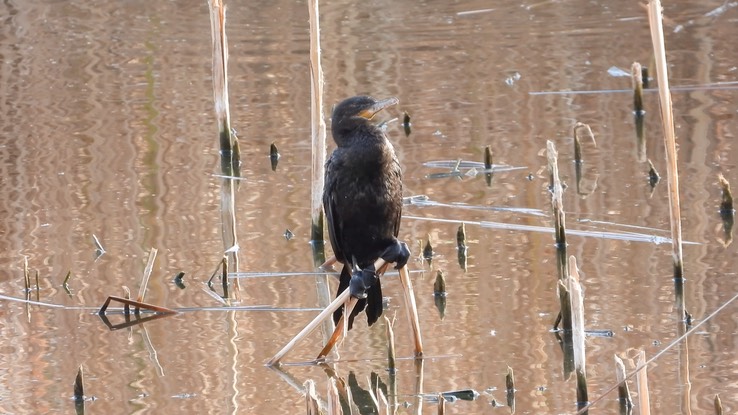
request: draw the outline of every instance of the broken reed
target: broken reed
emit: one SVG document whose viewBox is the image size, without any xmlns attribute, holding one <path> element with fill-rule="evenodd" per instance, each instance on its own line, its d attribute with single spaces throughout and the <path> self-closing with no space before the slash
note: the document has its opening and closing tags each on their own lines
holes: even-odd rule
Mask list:
<svg viewBox="0 0 738 415">
<path fill-rule="evenodd" d="M 573 128 L 574 144 L 574 157 L 575 163 L 580 164 L 582 163 L 582 155 L 580 135 L 580 131 L 584 131 L 582 132 L 591 140 L 596 148 L 596 142 L 592 131 L 589 125 L 581 122 L 577 122 Z"/>
<path fill-rule="evenodd" d="M 649 166 L 649 170 L 648 175 L 649 179 L 649 183 L 653 188 L 659 182 L 661 177 L 660 176 L 654 165 L 650 159 L 648 159 L 647 162 Z"/>
<path fill-rule="evenodd" d="M 323 220 L 322 199 L 324 188 L 324 167 L 326 159 L 326 126 L 323 114 L 323 75 L 321 63 L 319 15 L 319 9 L 318 0 L 309 0 L 310 44 L 311 92 L 311 125 L 312 147 L 312 187 L 311 210 L 311 241 L 323 241 Z"/>
<path fill-rule="evenodd" d="M 614 357 L 616 368 L 616 376 L 618 384 L 618 392 L 619 400 L 621 407 L 626 409 L 626 411 L 622 411 L 620 412 L 627 412 L 633 405 L 632 399 L 627 381 L 626 372 L 622 359 L 615 354 Z"/>
<path fill-rule="evenodd" d="M 556 246 L 557 264 L 557 271 L 559 282 L 559 289 L 560 311 L 553 328 L 557 327 L 561 321 L 563 330 L 570 331 L 572 327 L 570 308 L 569 294 L 565 288 L 561 284 L 568 274 L 566 254 L 565 215 L 563 208 L 563 189 L 560 181 L 558 169 L 558 153 L 553 142 L 549 140 L 547 143 L 547 163 L 550 176 L 550 182 L 552 197 L 552 209 L 554 224 L 554 230 Z"/>
<path fill-rule="evenodd" d="M 554 221 L 554 230 L 556 243 L 557 247 L 563 247 L 566 245 L 565 224 L 565 216 L 563 208 L 563 189 L 560 181 L 557 161 L 558 153 L 553 142 L 549 140 L 547 143 L 547 157 L 548 167 L 550 174 L 550 178 L 552 197 L 552 202 Z"/>
<path fill-rule="evenodd" d="M 676 141 L 673 117 L 673 111 L 669 85 L 662 20 L 662 9 L 660 0 L 649 0 L 648 7 L 648 14 L 655 57 L 656 69 L 658 77 L 658 86 L 666 152 L 668 193 L 669 193 L 670 216 L 672 243 L 672 252 L 674 271 L 674 277 L 677 283 L 683 284 L 683 265 L 681 219 L 677 162 Z M 684 315 L 684 306 L 683 299 L 678 299 L 678 307 Z"/>
<path fill-rule="evenodd" d="M 514 372 L 512 368 L 508 366 L 507 368 L 507 372 L 505 380 L 506 386 L 506 398 L 507 404 L 511 409 L 511 413 L 514 413 L 515 409 L 515 389 Z"/>
</svg>

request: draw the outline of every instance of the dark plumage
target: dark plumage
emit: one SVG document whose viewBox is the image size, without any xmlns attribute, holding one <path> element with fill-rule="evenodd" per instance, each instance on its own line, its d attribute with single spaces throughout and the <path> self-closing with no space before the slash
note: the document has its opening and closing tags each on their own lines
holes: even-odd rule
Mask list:
<svg viewBox="0 0 738 415">
<path fill-rule="evenodd" d="M 338 293 L 350 286 L 351 294 L 360 299 L 349 319 L 348 325 L 350 329 L 356 315 L 366 308 L 368 325 L 373 324 L 382 315 L 382 297 L 381 284 L 374 273 L 373 262 L 381 257 L 390 262 L 397 262 L 398 268 L 406 263 L 409 256 L 408 248 L 396 239 L 399 229 L 402 210 L 402 192 L 401 169 L 393 148 L 382 130 L 369 121 L 379 111 L 398 102 L 396 97 L 378 101 L 368 96 L 357 96 L 345 100 L 336 106 L 332 116 L 332 134 L 337 147 L 326 163 L 325 186 L 323 201 L 331 244 L 337 260 L 343 264 Z M 333 314 L 337 323 L 342 313 L 341 308 Z"/>
</svg>

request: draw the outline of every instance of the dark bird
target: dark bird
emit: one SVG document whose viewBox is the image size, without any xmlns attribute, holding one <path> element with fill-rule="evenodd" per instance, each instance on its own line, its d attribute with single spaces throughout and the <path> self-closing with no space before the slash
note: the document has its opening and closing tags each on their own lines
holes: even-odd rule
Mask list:
<svg viewBox="0 0 738 415">
<path fill-rule="evenodd" d="M 410 254 L 407 245 L 397 240 L 402 212 L 402 171 L 392 146 L 382 130 L 370 121 L 378 111 L 398 103 L 397 97 L 378 101 L 368 96 L 356 96 L 343 101 L 336 106 L 332 115 L 332 134 L 337 146 L 326 163 L 325 184 L 323 200 L 331 244 L 337 260 L 343 264 L 338 293 L 349 287 L 351 295 L 360 299 L 349 317 L 348 328 L 352 327 L 354 317 L 366 308 L 368 325 L 372 325 L 382 315 L 382 296 L 381 285 L 373 264 L 380 257 L 389 263 L 395 262 L 398 269 L 406 264 Z M 334 320 L 337 324 L 343 311 L 341 307 L 334 314 Z"/>
</svg>

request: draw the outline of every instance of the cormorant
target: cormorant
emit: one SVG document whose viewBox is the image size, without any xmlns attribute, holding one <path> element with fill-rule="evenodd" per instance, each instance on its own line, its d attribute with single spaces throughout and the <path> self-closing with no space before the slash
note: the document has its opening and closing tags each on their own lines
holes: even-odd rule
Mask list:
<svg viewBox="0 0 738 415">
<path fill-rule="evenodd" d="M 337 146 L 326 163 L 325 182 L 323 201 L 330 239 L 336 259 L 343 264 L 339 282 L 338 295 L 349 286 L 351 295 L 360 299 L 349 317 L 348 328 L 352 327 L 354 317 L 366 308 L 368 325 L 372 325 L 382 315 L 382 296 L 381 285 L 373 264 L 380 257 L 389 263 L 395 262 L 397 270 L 406 264 L 410 255 L 407 245 L 397 240 L 402 212 L 402 171 L 392 146 L 382 130 L 370 121 L 376 113 L 399 102 L 397 98 L 378 100 L 368 96 L 356 96 L 343 101 L 336 106 L 332 114 L 332 134 Z M 343 311 L 343 306 L 334 313 L 334 320 L 337 324 Z"/>
</svg>

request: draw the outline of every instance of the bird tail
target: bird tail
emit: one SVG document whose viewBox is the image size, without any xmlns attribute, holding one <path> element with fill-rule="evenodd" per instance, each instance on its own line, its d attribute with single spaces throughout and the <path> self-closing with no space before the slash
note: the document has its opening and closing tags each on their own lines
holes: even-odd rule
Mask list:
<svg viewBox="0 0 738 415">
<path fill-rule="evenodd" d="M 348 330 L 352 328 L 354 319 L 358 314 L 365 310 L 367 315 L 367 322 L 369 326 L 375 323 L 379 318 L 383 311 L 381 284 L 378 278 L 373 285 L 367 291 L 367 298 L 359 300 L 349 317 L 348 324 Z M 337 295 L 348 289 L 352 275 L 350 265 L 344 265 L 341 272 Z M 343 314 L 344 307 L 341 307 L 334 312 L 333 316 L 334 324 L 338 324 L 339 320 Z"/>
</svg>

